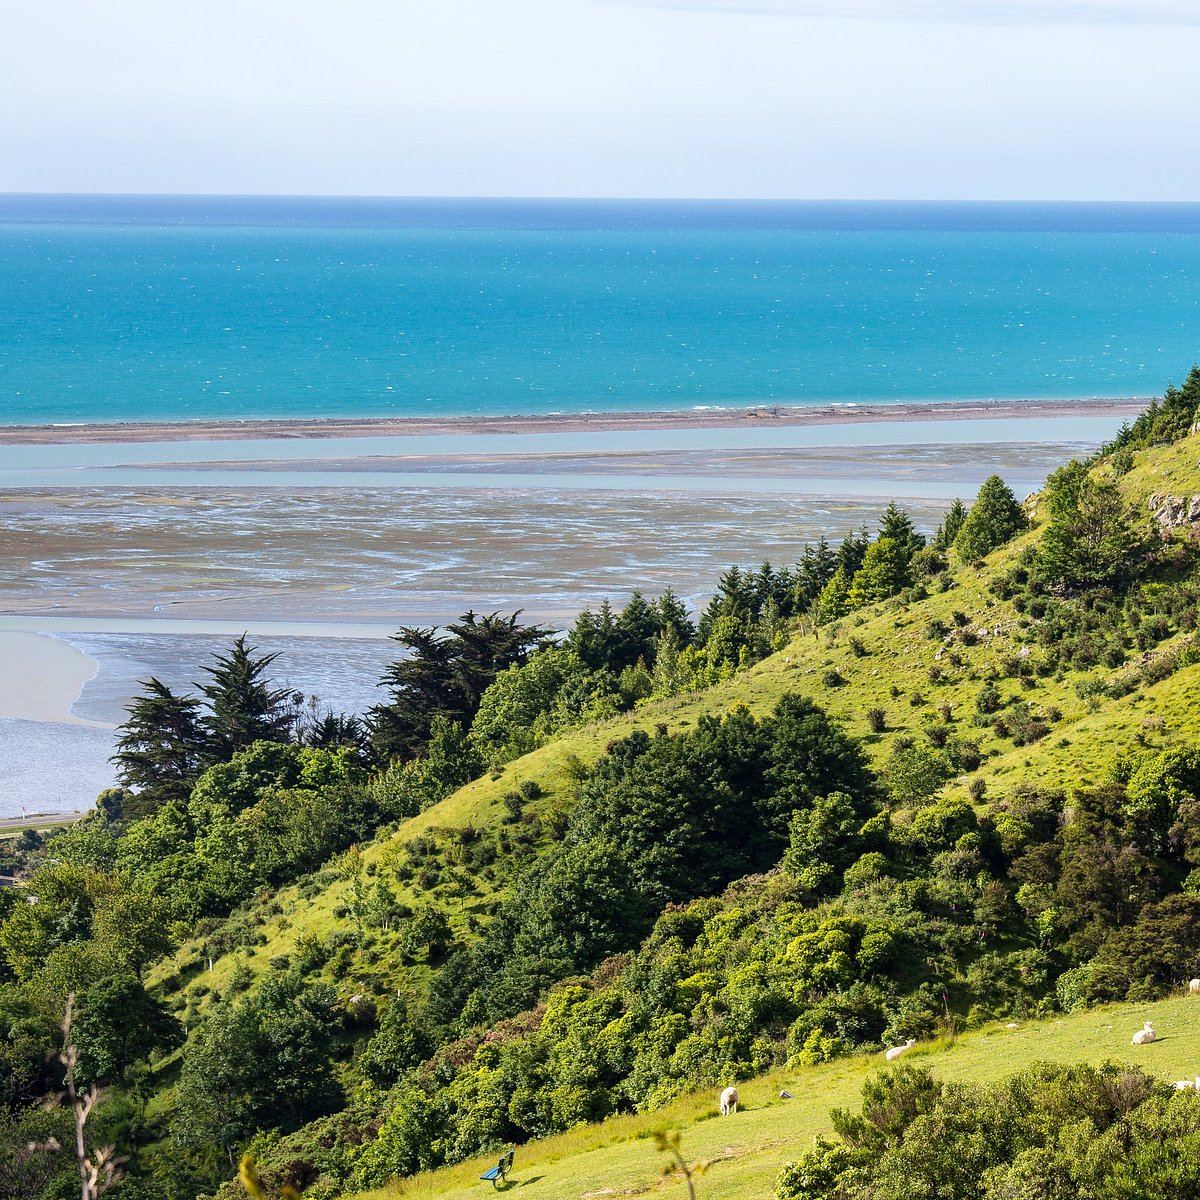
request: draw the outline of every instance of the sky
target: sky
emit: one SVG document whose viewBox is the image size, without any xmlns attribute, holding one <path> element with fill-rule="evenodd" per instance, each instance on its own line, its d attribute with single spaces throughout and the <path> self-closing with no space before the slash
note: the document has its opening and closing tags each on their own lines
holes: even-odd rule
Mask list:
<svg viewBox="0 0 1200 1200">
<path fill-rule="evenodd" d="M 9 0 L 5 0 L 0 65 L 0 191 L 378 195 L 1167 200 L 1199 198 L 1200 0 Z"/>
</svg>

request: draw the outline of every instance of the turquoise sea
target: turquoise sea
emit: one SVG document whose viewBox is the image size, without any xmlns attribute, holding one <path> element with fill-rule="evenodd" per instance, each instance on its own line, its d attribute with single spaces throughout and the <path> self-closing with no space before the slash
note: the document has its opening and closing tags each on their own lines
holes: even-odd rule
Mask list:
<svg viewBox="0 0 1200 1200">
<path fill-rule="evenodd" d="M 1200 357 L 1200 204 L 898 204 L 59 197 L 0 195 L 0 421 L 17 423 L 224 418 L 538 413 L 836 402 L 1152 395 Z"/>
</svg>

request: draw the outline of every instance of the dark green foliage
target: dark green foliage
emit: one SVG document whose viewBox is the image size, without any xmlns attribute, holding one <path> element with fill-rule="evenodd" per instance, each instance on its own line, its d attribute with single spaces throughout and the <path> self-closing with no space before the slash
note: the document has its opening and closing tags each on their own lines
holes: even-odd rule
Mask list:
<svg viewBox="0 0 1200 1200">
<path fill-rule="evenodd" d="M 421 754 L 430 737 L 434 720 L 440 718 L 469 729 L 485 690 L 504 669 L 526 662 L 530 652 L 547 641 L 551 633 L 539 626 L 523 626 L 518 623 L 519 611 L 506 618 L 496 612 L 482 618 L 470 610 L 455 624 L 448 625 L 444 638 L 431 628 L 403 628 L 392 638 L 408 653 L 386 669 L 380 686 L 388 690 L 389 700 L 371 710 L 373 749 L 381 761 L 409 760 Z"/>
<path fill-rule="evenodd" d="M 1084 463 L 1073 462 L 1053 473 L 1047 481 L 1044 499 L 1050 518 L 1037 549 L 1038 572 L 1051 584 L 1073 590 L 1118 581 L 1141 552 L 1144 538 L 1132 525 L 1124 500 L 1115 484 L 1093 478 Z"/>
<path fill-rule="evenodd" d="M 925 546 L 926 538 L 917 532 L 909 515 L 892 500 L 881 517 L 878 536 L 879 540 L 888 539 L 898 546 L 906 562 L 910 562 L 915 554 Z"/>
<path fill-rule="evenodd" d="M 1135 420 L 1132 426 L 1124 426 L 1106 451 L 1111 454 L 1122 451 L 1132 451 L 1163 443 L 1175 442 L 1186 436 L 1196 419 L 1197 409 L 1200 405 L 1200 367 L 1193 366 L 1182 387 L 1168 387 L 1161 401 L 1154 400 L 1148 409 Z"/>
<path fill-rule="evenodd" d="M 358 1068 L 366 1077 L 379 1086 L 387 1087 L 392 1085 L 407 1072 L 418 1066 L 432 1049 L 431 1041 L 427 1033 L 413 1018 L 409 1005 L 399 996 L 390 1002 L 384 1012 L 377 1031 L 367 1044 L 357 1063 Z"/>
<path fill-rule="evenodd" d="M 158 679 L 152 677 L 139 685 L 146 690 L 127 707 L 128 717 L 121 727 L 112 761 L 116 764 L 118 777 L 124 787 L 135 790 L 136 798 L 124 804 L 122 815 L 131 818 L 152 814 L 168 800 L 185 800 L 205 760 L 206 736 L 201 722 L 199 701 L 192 696 L 177 696 Z"/>
<path fill-rule="evenodd" d="M 998 475 L 992 475 L 984 482 L 976 499 L 951 544 L 956 558 L 961 562 L 968 563 L 984 556 L 1005 543 L 1027 526 L 1027 520 L 1011 489 Z"/>
<path fill-rule="evenodd" d="M 385 815 L 378 805 L 388 798 L 365 786 L 365 774 L 354 751 L 346 749 L 335 752 L 260 742 L 227 762 L 209 768 L 197 783 L 188 804 L 168 803 L 155 816 L 132 823 L 116 845 L 117 868 L 140 880 L 171 907 L 175 916 L 188 919 L 227 913 L 265 884 L 281 885 L 318 866 L 332 854 L 369 835 Z"/>
<path fill-rule="evenodd" d="M 273 688 L 265 678 L 265 672 L 276 659 L 277 653 L 256 657 L 244 634 L 236 639 L 228 653 L 216 656 L 214 666 L 202 668 L 209 677 L 208 683 L 196 685 L 207 700 L 208 710 L 203 720 L 205 735 L 205 759 L 211 763 L 224 762 L 257 741 L 288 742 L 295 720 L 293 694 L 290 690 Z"/>
<path fill-rule="evenodd" d="M 861 1114 L 836 1114 L 835 1125 L 844 1140 L 840 1145 L 824 1142 L 784 1169 L 777 1183 L 775 1200 L 1011 1200 L 1016 1197 L 1044 1200 L 1132 1200 L 1144 1197 L 1185 1197 L 1200 1194 L 1200 1096 L 1164 1088 L 1136 1067 L 1038 1064 L 999 1083 L 979 1086 L 937 1083 L 926 1071 L 903 1067 L 867 1082 Z"/>
<path fill-rule="evenodd" d="M 861 567 L 852 579 L 847 596 L 848 605 L 852 609 L 863 607 L 894 595 L 911 584 L 912 578 L 907 551 L 903 543 L 882 536 L 866 550 Z"/>
<path fill-rule="evenodd" d="M 61 1070 L 55 1055 L 60 1036 L 57 1024 L 27 992 L 11 984 L 0 984 L 0 1114 L 35 1104 L 39 1098 L 61 1084 Z"/>
<path fill-rule="evenodd" d="M 333 1078 L 330 1054 L 336 1022 L 333 990 L 324 986 L 306 986 L 294 975 L 269 975 L 257 992 L 218 1006 L 185 1050 L 172 1133 L 177 1142 L 186 1147 L 218 1146 L 232 1164 L 237 1148 L 257 1129 L 290 1130 L 334 1108 L 341 1098 Z"/>
<path fill-rule="evenodd" d="M 169 1050 L 182 1043 L 183 1033 L 179 1022 L 148 994 L 139 979 L 133 975 L 114 975 L 100 980 L 81 991 L 77 998 L 77 1011 L 72 1032 L 80 1056 L 76 1076 L 81 1083 L 115 1081 L 124 1085 L 129 1066 L 154 1050 Z"/>
<path fill-rule="evenodd" d="M 960 498 L 956 498 L 951 506 L 933 538 L 933 546 L 940 551 L 948 551 L 953 545 L 967 517 L 967 509 Z"/>
</svg>

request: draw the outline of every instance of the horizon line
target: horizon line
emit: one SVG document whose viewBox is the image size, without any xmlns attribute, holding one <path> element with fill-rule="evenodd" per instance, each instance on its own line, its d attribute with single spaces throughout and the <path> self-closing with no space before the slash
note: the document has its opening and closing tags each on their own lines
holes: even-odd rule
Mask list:
<svg viewBox="0 0 1200 1200">
<path fill-rule="evenodd" d="M 149 191 L 37 191 L 0 189 L 0 201 L 16 199 L 75 199 L 236 200 L 313 200 L 397 202 L 590 203 L 713 204 L 794 204 L 987 205 L 1121 205 L 1125 206 L 1166 205 L 1200 207 L 1200 199 L 1040 198 L 867 197 L 731 196 L 677 196 L 482 194 L 289 192 L 171 192 Z"/>
</svg>

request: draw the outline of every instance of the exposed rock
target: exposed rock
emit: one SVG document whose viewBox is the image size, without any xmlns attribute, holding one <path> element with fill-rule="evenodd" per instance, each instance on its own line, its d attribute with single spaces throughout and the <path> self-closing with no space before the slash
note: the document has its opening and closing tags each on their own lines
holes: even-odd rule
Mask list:
<svg viewBox="0 0 1200 1200">
<path fill-rule="evenodd" d="M 1184 496 L 1174 496 L 1163 493 L 1154 493 L 1147 502 L 1153 518 L 1162 528 L 1169 529 L 1200 524 L 1200 495 Z"/>
</svg>

